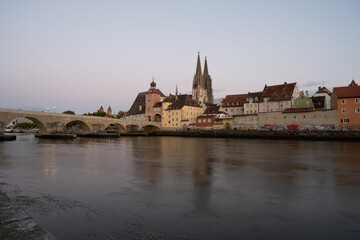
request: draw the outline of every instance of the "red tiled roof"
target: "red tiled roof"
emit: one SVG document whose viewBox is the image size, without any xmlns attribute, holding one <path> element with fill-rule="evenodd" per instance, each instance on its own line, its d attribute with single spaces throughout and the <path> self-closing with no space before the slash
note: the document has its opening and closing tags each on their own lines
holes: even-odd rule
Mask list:
<svg viewBox="0 0 360 240">
<path fill-rule="evenodd" d="M 243 107 L 245 102 L 246 102 L 246 97 L 247 99 L 248 94 L 238 94 L 236 95 L 226 95 L 225 99 L 223 100 L 222 105 L 223 109 L 225 106 L 226 108 L 233 107 Z"/>
<path fill-rule="evenodd" d="M 108 111 L 111 110 L 112 110 L 110 106 L 108 107 Z"/>
<path fill-rule="evenodd" d="M 305 107 L 303 108 L 287 108 L 283 110 L 283 113 L 291 113 L 306 112 L 312 112 L 314 109 L 314 107 Z"/>
<path fill-rule="evenodd" d="M 250 93 L 249 91 L 248 96 L 249 100 L 250 98 L 254 98 L 254 101 L 252 102 L 256 103 L 260 101 L 261 97 L 263 92 L 254 92 Z M 259 100 L 255 100 L 256 96 L 258 99 Z M 246 101 L 246 103 L 249 103 L 249 101 Z"/>
<path fill-rule="evenodd" d="M 318 90 L 315 94 L 320 93 L 326 93 L 330 95 L 331 97 L 331 92 L 325 87 L 320 87 L 319 85 Z"/>
<path fill-rule="evenodd" d="M 338 98 L 345 98 L 360 97 L 360 86 L 357 85 L 354 80 L 350 83 L 350 85 L 346 87 L 334 87 L 333 92 L 337 97 Z"/>
<path fill-rule="evenodd" d="M 291 100 L 292 95 L 296 85 L 296 83 L 285 83 L 280 85 L 266 86 L 266 84 L 262 94 L 261 101 L 262 102 L 263 102 L 265 97 L 269 98 L 268 101 L 282 101 Z"/>
</svg>

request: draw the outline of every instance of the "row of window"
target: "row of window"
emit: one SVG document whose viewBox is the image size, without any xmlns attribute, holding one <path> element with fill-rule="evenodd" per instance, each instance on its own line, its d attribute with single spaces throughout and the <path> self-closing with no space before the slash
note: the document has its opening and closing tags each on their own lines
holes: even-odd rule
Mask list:
<svg viewBox="0 0 360 240">
<path fill-rule="evenodd" d="M 360 108 L 355 108 L 355 113 L 360 113 Z M 346 108 L 342 108 L 342 113 L 347 113 L 347 109 Z"/>
<path fill-rule="evenodd" d="M 209 122 L 210 124 L 211 120 L 212 119 L 198 119 L 198 123 L 204 122 L 203 123 Z"/>
<path fill-rule="evenodd" d="M 347 103 L 347 99 L 342 99 L 341 102 L 342 104 L 346 104 Z M 360 98 L 357 98 L 356 100 L 355 98 L 355 102 L 356 104 L 360 103 Z"/>
<path fill-rule="evenodd" d="M 257 112 L 257 110 L 252 111 L 251 109 L 250 111 L 246 111 L 246 114 L 254 114 L 252 113 L 256 114 Z"/>
</svg>

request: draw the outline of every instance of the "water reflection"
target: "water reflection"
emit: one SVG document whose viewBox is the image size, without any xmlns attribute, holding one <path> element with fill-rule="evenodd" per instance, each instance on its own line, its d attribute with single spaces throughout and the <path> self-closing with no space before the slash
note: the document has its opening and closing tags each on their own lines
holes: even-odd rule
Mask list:
<svg viewBox="0 0 360 240">
<path fill-rule="evenodd" d="M 22 137 L 13 143 L 0 144 L 0 173 L 8 176 L 6 180 L 23 188 L 28 188 L 68 197 L 101 209 L 106 217 L 97 220 L 95 229 L 101 238 L 106 238 L 108 231 L 118 232 L 117 222 L 129 222 L 157 232 L 165 233 L 169 236 L 184 235 L 200 239 L 305 239 L 336 239 L 341 238 L 356 239 L 358 232 L 348 230 L 360 227 L 358 222 L 349 224 L 349 219 L 360 219 L 359 205 L 360 193 L 360 167 L 358 143 L 342 142 L 273 141 L 265 140 L 186 138 L 170 137 L 124 137 L 117 139 L 89 139 L 83 138 L 67 141 L 56 141 Z M 43 217 L 39 220 L 58 232 L 70 232 L 71 219 L 60 219 L 69 224 L 61 225 L 48 223 L 47 218 Z M 85 221 L 83 226 L 79 226 L 77 235 L 86 236 L 88 227 Z"/>
</svg>

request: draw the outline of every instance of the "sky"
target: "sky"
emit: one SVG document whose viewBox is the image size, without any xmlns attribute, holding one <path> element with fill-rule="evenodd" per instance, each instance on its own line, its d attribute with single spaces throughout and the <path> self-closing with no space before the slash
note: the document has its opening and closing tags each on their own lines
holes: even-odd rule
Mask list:
<svg viewBox="0 0 360 240">
<path fill-rule="evenodd" d="M 314 94 L 318 86 L 325 86 L 330 90 L 337 86 L 346 86 L 353 80 L 360 83 L 360 1 L 343 0 L 263 1 L 258 0 L 240 1 L 194 1 L 157 1 L 63 0 L 59 1 L 37 0 L 0 0 L 0 108 L 22 109 L 39 111 L 49 109 L 58 112 L 72 110 L 79 114 L 96 111 L 102 105 L 106 110 L 109 105 L 115 111 L 128 111 L 138 93 L 148 90 L 153 77 L 159 89 L 166 95 L 174 94 L 177 85 L 180 93 L 191 93 L 192 82 L 196 67 L 197 55 L 200 51 L 202 66 L 207 55 L 209 71 L 213 81 L 214 98 L 222 98 L 229 94 L 239 94 L 263 90 L 265 84 L 272 85 L 288 82 L 297 82 L 300 89 Z"/>
</svg>

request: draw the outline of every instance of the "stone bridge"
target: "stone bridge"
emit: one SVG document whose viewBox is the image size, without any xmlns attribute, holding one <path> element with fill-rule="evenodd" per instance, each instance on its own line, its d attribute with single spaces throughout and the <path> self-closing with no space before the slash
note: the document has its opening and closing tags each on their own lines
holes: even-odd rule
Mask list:
<svg viewBox="0 0 360 240">
<path fill-rule="evenodd" d="M 161 124 L 160 122 L 147 122 L 132 120 L 128 120 L 125 118 L 118 119 L 94 116 L 76 115 L 45 112 L 28 111 L 22 110 L 4 109 L 0 108 L 0 134 L 2 134 L 6 125 L 16 118 L 25 118 L 30 120 L 37 124 L 41 135 L 64 133 L 67 124 L 73 121 L 80 125 L 82 134 L 101 133 L 105 133 L 107 128 L 111 123 L 115 126 L 119 134 L 124 133 L 140 131 L 141 130 L 147 133 L 160 130 Z"/>
</svg>

